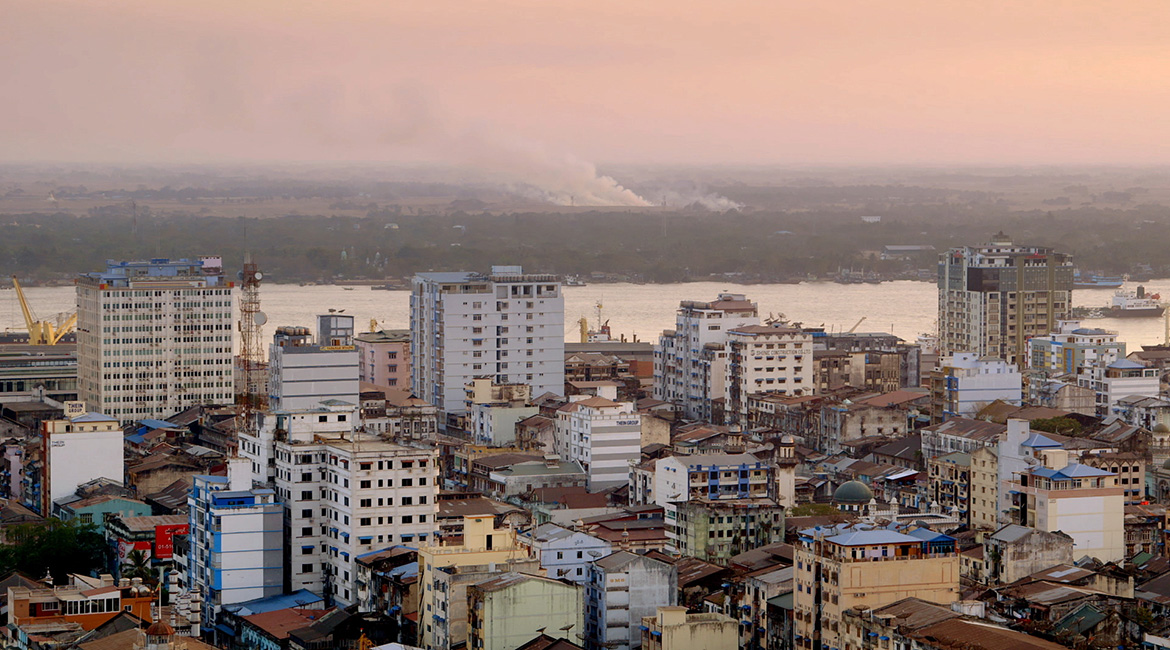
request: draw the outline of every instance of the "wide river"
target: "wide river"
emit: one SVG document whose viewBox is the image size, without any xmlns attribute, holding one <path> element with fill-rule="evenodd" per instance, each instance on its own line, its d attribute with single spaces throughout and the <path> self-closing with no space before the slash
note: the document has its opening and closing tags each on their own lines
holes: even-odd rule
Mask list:
<svg viewBox="0 0 1170 650">
<path fill-rule="evenodd" d="M 591 327 L 596 325 L 596 304 L 602 304 L 602 318 L 609 321 L 614 333 L 653 342 L 661 331 L 673 328 L 679 300 L 712 300 L 721 290 L 742 293 L 758 304 L 762 317 L 772 313 L 808 325 L 846 331 L 865 316 L 857 331 L 889 331 L 911 342 L 921 333 L 933 331 L 936 318 L 936 286 L 932 283 L 904 281 L 878 284 L 841 285 L 827 282 L 769 285 L 740 285 L 724 282 L 704 282 L 659 285 L 601 284 L 564 288 L 566 340 L 579 341 L 577 319 L 588 316 Z M 266 340 L 276 325 L 315 326 L 314 316 L 333 308 L 355 316 L 358 331 L 367 331 L 373 318 L 379 328 L 407 328 L 409 324 L 409 292 L 373 290 L 367 287 L 313 286 L 268 284 L 261 286 L 261 309 L 269 316 L 264 335 Z M 1131 351 L 1143 344 L 1161 343 L 1165 332 L 1161 318 L 1093 319 L 1085 324 L 1118 331 Z M 30 305 L 40 319 L 73 309 L 75 290 L 71 287 L 33 287 L 25 290 Z M 25 330 L 18 300 L 13 290 L 1 290 L 0 295 L 0 327 L 12 330 Z M 1112 290 L 1076 290 L 1073 303 L 1079 306 L 1104 307 L 1110 302 Z M 1170 279 L 1145 282 L 1146 290 L 1170 295 Z"/>
</svg>

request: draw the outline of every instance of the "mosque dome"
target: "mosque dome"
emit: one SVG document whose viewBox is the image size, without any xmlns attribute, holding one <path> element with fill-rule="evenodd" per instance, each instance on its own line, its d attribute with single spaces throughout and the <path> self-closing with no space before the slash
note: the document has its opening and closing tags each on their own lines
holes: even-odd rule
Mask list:
<svg viewBox="0 0 1170 650">
<path fill-rule="evenodd" d="M 839 504 L 854 504 L 859 505 L 868 504 L 874 497 L 872 490 L 865 484 L 859 481 L 853 480 L 843 484 L 834 492 L 833 501 Z"/>
</svg>

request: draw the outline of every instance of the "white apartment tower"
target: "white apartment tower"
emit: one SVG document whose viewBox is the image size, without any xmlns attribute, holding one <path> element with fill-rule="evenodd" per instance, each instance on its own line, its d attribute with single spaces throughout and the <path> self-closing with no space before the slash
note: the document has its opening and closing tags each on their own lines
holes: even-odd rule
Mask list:
<svg viewBox="0 0 1170 650">
<path fill-rule="evenodd" d="M 412 386 L 415 395 L 434 404 L 448 414 L 462 414 L 465 410 L 465 386 L 477 378 L 487 378 L 498 384 L 523 383 L 531 386 L 533 395 L 564 393 L 564 306 L 560 277 L 546 274 L 525 274 L 520 266 L 493 266 L 489 274 L 465 272 L 420 273 L 414 277 L 411 298 L 411 332 Z"/>
<path fill-rule="evenodd" d="M 156 259 L 126 262 L 107 261 L 106 271 L 81 274 L 76 285 L 78 316 L 77 325 L 78 395 L 90 411 L 100 412 L 125 423 L 145 418 L 162 418 L 198 404 L 233 402 L 232 356 L 233 352 L 233 284 L 224 281 L 221 258 L 206 257 L 195 260 Z"/>
<path fill-rule="evenodd" d="M 287 590 L 307 589 L 347 605 L 357 601 L 356 558 L 398 544 L 425 543 L 437 533 L 438 457 L 433 449 L 405 447 L 353 431 L 359 423 L 357 407 L 340 401 L 324 401 L 318 408 L 267 415 L 258 437 L 241 435 L 240 452 L 251 462 L 254 480 L 271 484 L 284 507 L 285 540 L 284 581 Z"/>
<path fill-rule="evenodd" d="M 681 406 L 686 418 L 711 420 L 711 399 L 724 396 L 725 390 L 727 332 L 733 329 L 760 324 L 757 303 L 749 302 L 743 294 L 721 293 L 714 302 L 682 301 L 677 311 L 676 328 L 662 332 L 654 354 L 654 397 Z"/>
<path fill-rule="evenodd" d="M 1048 248 L 1016 245 L 1003 232 L 995 234 L 991 242 L 980 246 L 952 248 L 940 256 L 938 287 L 939 304 L 938 315 L 940 354 L 971 352 L 978 356 L 1001 358 L 1019 367 L 1027 365 L 1029 338 L 1049 335 L 1055 328 L 1058 320 L 1067 319 L 1070 311 L 1074 268 L 1070 256 Z"/>
<path fill-rule="evenodd" d="M 725 389 L 726 401 L 726 417 L 729 423 L 747 423 L 748 397 L 755 393 L 768 392 L 791 396 L 812 395 L 816 390 L 815 367 L 813 361 L 813 333 L 797 328 L 769 325 L 749 325 L 728 330 Z"/>
</svg>

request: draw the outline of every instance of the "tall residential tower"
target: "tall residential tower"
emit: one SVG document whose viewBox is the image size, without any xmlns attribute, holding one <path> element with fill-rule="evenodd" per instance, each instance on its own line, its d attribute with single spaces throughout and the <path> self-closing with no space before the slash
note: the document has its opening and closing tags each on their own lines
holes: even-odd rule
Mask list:
<svg viewBox="0 0 1170 650">
<path fill-rule="evenodd" d="M 1022 368 L 1028 359 L 1028 338 L 1045 336 L 1055 329 L 1057 321 L 1069 318 L 1074 268 L 1070 256 L 1048 248 L 1016 245 L 1001 231 L 989 243 L 974 247 L 953 248 L 940 256 L 938 325 L 941 355 L 966 352 L 1003 359 Z"/>
<path fill-rule="evenodd" d="M 156 259 L 125 262 L 107 261 L 106 271 L 81 274 L 77 284 L 78 395 L 90 411 L 104 413 L 124 423 L 140 419 L 165 417 L 195 405 L 212 403 L 229 404 L 233 401 L 232 355 L 233 351 L 233 285 L 224 281 L 221 258 L 206 257 L 195 260 Z"/>
<path fill-rule="evenodd" d="M 466 272 L 419 273 L 413 280 L 411 299 L 411 331 L 412 385 L 414 394 L 450 414 L 462 414 L 466 409 L 466 385 L 476 378 L 489 378 L 496 384 L 522 383 L 530 385 L 534 396 L 549 392 L 559 395 L 564 392 L 564 306 L 560 277 L 547 274 L 525 274 L 520 266 L 493 266 L 489 274 Z"/>
</svg>

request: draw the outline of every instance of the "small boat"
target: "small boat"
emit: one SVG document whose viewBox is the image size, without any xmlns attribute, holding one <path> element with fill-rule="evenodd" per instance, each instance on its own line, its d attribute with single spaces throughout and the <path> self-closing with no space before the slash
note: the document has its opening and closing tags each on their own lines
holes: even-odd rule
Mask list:
<svg viewBox="0 0 1170 650">
<path fill-rule="evenodd" d="M 587 286 L 586 282 L 577 276 L 567 276 L 564 280 L 562 284 L 567 287 L 578 287 Z"/>
<path fill-rule="evenodd" d="M 343 287 L 343 290 L 348 291 L 353 291 L 356 289 L 353 287 Z"/>
<path fill-rule="evenodd" d="M 1119 291 L 1115 293 L 1111 304 L 1105 312 L 1107 317 L 1118 318 L 1153 317 L 1161 317 L 1166 309 L 1160 302 L 1160 294 L 1146 294 L 1143 286 L 1139 286 L 1136 291 Z"/>
</svg>

